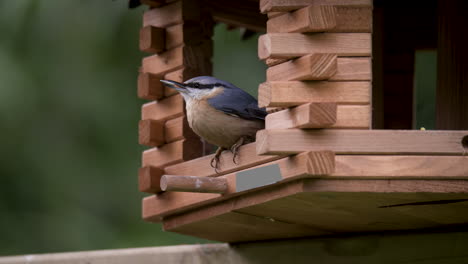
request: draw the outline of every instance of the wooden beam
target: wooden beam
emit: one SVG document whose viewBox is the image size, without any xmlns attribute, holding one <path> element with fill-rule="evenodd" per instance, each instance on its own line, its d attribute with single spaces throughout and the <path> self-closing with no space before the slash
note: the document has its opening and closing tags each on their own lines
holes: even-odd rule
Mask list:
<svg viewBox="0 0 468 264">
<path fill-rule="evenodd" d="M 210 60 L 212 53 L 212 41 L 207 41 L 199 45 L 193 46 L 180 46 L 162 53 L 143 58 L 142 63 L 142 72 L 147 72 L 159 75 L 163 75 L 170 72 L 178 70 L 184 67 L 196 69 L 200 72 L 208 74 L 211 72 L 211 64 Z"/>
<path fill-rule="evenodd" d="M 396 154 L 403 155 L 407 154 L 430 155 L 462 155 L 467 152 L 462 145 L 462 138 L 468 135 L 468 131 L 429 131 L 407 130 L 313 130 L 288 129 L 284 130 L 262 130 L 257 133 L 257 152 L 260 156 L 264 154 L 268 155 L 289 154 L 326 149 L 336 152 L 338 154 Z"/>
<path fill-rule="evenodd" d="M 284 62 L 288 61 L 288 59 L 272 59 L 270 58 L 265 60 L 265 64 L 270 67 L 273 66 L 277 65 Z"/>
<path fill-rule="evenodd" d="M 334 103 L 310 103 L 302 105 L 293 108 L 267 115 L 265 122 L 266 126 L 266 129 L 271 129 L 271 127 L 279 126 L 282 128 L 320 128 L 329 127 L 335 124 L 337 117 L 337 105 Z"/>
<path fill-rule="evenodd" d="M 330 78 L 337 73 L 337 56 L 334 54 L 311 54 L 271 67 L 267 69 L 267 81 L 281 81 L 304 80 L 325 80 Z"/>
<path fill-rule="evenodd" d="M 164 50 L 165 48 L 165 32 L 164 28 L 162 28 L 151 26 L 146 26 L 142 28 L 141 28 L 139 33 L 140 37 L 139 42 L 139 49 L 144 52 L 153 53 L 158 53 Z"/>
<path fill-rule="evenodd" d="M 320 32 L 326 32 L 336 27 L 336 20 L 335 7 L 323 5 L 310 5 L 293 12 L 282 15 L 268 20 L 267 25 L 267 33 L 287 33 Z"/>
<path fill-rule="evenodd" d="M 189 176 L 167 175 L 163 175 L 160 182 L 161 190 L 171 192 L 180 192 L 203 193 L 225 193 L 228 188 L 228 183 L 226 178 L 220 177 L 205 177 Z"/>
<path fill-rule="evenodd" d="M 236 190 L 236 185 L 237 173 L 231 173 L 220 177 L 227 179 L 228 188 L 224 195 L 204 193 L 195 195 L 189 193 L 175 192 L 162 193 L 156 196 L 150 196 L 143 199 L 143 219 L 147 221 L 160 221 L 161 217 L 191 208 L 226 198 L 231 194 L 242 193 Z M 312 152 L 304 153 L 294 156 L 285 158 L 255 167 L 262 168 L 273 164 L 279 167 L 281 181 L 292 180 L 299 178 L 330 174 L 334 171 L 334 154 L 329 151 L 322 151 L 318 152 Z M 252 171 L 251 177 L 255 176 Z"/>
<path fill-rule="evenodd" d="M 200 158 L 169 166 L 165 168 L 165 174 L 178 175 L 206 176 L 204 177 L 218 176 L 256 166 L 282 158 L 283 156 L 272 156 L 264 155 L 260 156 L 256 154 L 256 148 L 255 143 L 249 143 L 251 144 L 244 145 L 239 148 L 238 156 L 236 158 L 236 163 L 233 162 L 233 154 L 229 151 L 224 151 L 221 156 L 220 167 L 217 174 L 215 171 L 210 165 L 210 161 L 214 156 L 214 154 L 201 157 Z"/>
<path fill-rule="evenodd" d="M 260 36 L 258 43 L 258 54 L 260 59 L 263 60 L 270 58 L 287 58 L 298 57 L 313 53 L 332 53 L 341 56 L 370 56 L 371 52 L 371 35 L 368 33 L 354 33 L 350 34 L 346 33 L 303 34 L 298 33 L 271 33 Z"/>
<path fill-rule="evenodd" d="M 177 24 L 180 24 L 186 21 L 192 21 L 197 22 L 201 20 L 200 8 L 197 2 L 198 1 L 182 0 L 157 8 L 154 8 L 144 12 L 143 17 L 143 26 L 147 26 L 149 25 L 163 28 Z"/>
<path fill-rule="evenodd" d="M 139 73 L 138 77 L 137 86 L 137 94 L 139 98 L 149 100 L 158 100 L 164 97 L 164 88 L 161 82 L 160 83 L 161 76 L 149 73 Z"/>
<path fill-rule="evenodd" d="M 213 33 L 213 25 L 210 23 L 195 23 L 187 21 L 182 24 L 179 24 L 168 27 L 165 29 L 166 33 L 165 38 L 165 46 L 167 50 L 183 45 L 198 45 L 207 40 L 210 39 Z"/>
<path fill-rule="evenodd" d="M 302 8 L 311 5 L 323 5 L 346 6 L 372 6 L 372 0 L 260 0 L 260 10 L 262 13 L 273 12 L 288 12 Z"/>
<path fill-rule="evenodd" d="M 160 187 L 160 180 L 164 173 L 163 169 L 151 166 L 147 166 L 140 168 L 138 174 L 138 182 L 139 190 L 140 192 L 153 193 L 158 193 L 162 191 Z"/>
<path fill-rule="evenodd" d="M 149 146 L 159 146 L 163 145 L 166 141 L 165 142 L 164 127 L 164 122 L 159 120 L 152 120 L 149 119 L 145 120 L 139 120 L 139 144 Z"/>
<path fill-rule="evenodd" d="M 198 139 L 186 139 L 170 143 L 157 148 L 154 148 L 144 151 L 142 155 L 142 167 L 149 166 L 159 167 L 161 168 L 170 165 L 193 159 L 199 157 L 203 155 L 202 150 L 202 142 Z"/>
<path fill-rule="evenodd" d="M 259 32 L 266 32 L 266 26 L 267 16 L 262 14 L 258 12 L 258 1 L 241 1 L 219 0 L 203 0 L 203 6 L 209 9 L 211 15 L 216 22 L 226 23 L 231 26 L 241 27 L 252 31 Z"/>
<path fill-rule="evenodd" d="M 289 82 L 267 82 L 260 84 L 259 89 L 258 101 L 260 107 L 289 107 L 307 103 L 312 103 L 335 102 L 339 104 L 369 104 L 370 100 L 370 91 L 371 87 L 369 82 L 337 82 L 315 81 L 304 82 L 296 81 Z"/>
<path fill-rule="evenodd" d="M 166 143 L 168 143 L 184 139 L 189 139 L 200 138 L 193 131 L 189 126 L 186 115 L 182 117 L 180 117 L 172 119 L 166 121 L 164 125 L 164 139 Z"/>
<path fill-rule="evenodd" d="M 181 95 L 176 95 L 157 101 L 144 104 L 141 111 L 142 113 L 141 119 L 144 120 L 148 119 L 155 120 L 165 121 L 171 119 L 182 116 L 184 113 L 184 103 L 183 99 Z"/>
<path fill-rule="evenodd" d="M 361 32 L 370 33 L 372 29 L 372 6 L 334 6 L 312 5 L 300 9 L 291 13 L 282 13 L 282 15 L 269 19 L 267 23 L 267 32 L 272 33 L 312 32 L 333 32 L 338 33 Z"/>
<path fill-rule="evenodd" d="M 266 129 L 277 129 L 300 128 L 314 128 L 313 126 L 307 127 L 299 125 L 302 123 L 308 123 L 303 121 L 313 118 L 317 114 L 314 108 L 309 106 L 309 104 L 305 104 L 291 109 L 284 110 L 267 115 L 265 122 Z M 370 106 L 368 105 L 357 106 L 353 105 L 338 105 L 336 108 L 336 122 L 329 124 L 329 128 L 368 129 L 370 125 Z M 329 104 L 327 103 L 309 103 L 312 105 Z"/>
</svg>

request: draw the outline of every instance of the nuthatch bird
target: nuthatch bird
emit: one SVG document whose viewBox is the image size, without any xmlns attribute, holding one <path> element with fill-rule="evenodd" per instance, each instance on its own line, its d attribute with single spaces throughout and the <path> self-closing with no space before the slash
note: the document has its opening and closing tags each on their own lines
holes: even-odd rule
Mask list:
<svg viewBox="0 0 468 264">
<path fill-rule="evenodd" d="M 169 80 L 160 80 L 164 85 L 178 91 L 183 97 L 186 103 L 186 109 L 189 125 L 193 131 L 208 142 L 218 146 L 216 153 L 210 164 L 213 168 L 217 169 L 219 164 L 219 159 L 222 151 L 228 149 L 232 151 L 234 163 L 237 155 L 239 147 L 244 144 L 255 141 L 255 136 L 257 131 L 264 128 L 264 121 L 267 114 L 264 108 L 259 108 L 256 99 L 241 89 L 230 83 L 208 76 L 199 76 L 182 83 Z"/>
</svg>

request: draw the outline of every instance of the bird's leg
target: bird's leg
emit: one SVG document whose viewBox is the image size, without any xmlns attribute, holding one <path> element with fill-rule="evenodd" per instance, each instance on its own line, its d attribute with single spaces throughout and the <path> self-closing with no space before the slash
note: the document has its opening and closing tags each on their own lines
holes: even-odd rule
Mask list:
<svg viewBox="0 0 468 264">
<path fill-rule="evenodd" d="M 244 136 L 243 138 L 242 136 L 235 144 L 231 146 L 231 149 L 230 149 L 233 154 L 233 163 L 237 165 L 236 158 L 238 155 L 238 153 L 239 147 L 243 145 L 245 140 Z"/>
<path fill-rule="evenodd" d="M 218 173 L 217 169 L 219 168 L 219 164 L 220 158 L 221 155 L 223 150 L 225 150 L 224 148 L 220 147 L 219 146 L 215 153 L 215 155 L 211 160 L 210 164 L 212 168 L 214 168 L 216 173 Z M 213 164 L 214 162 L 214 166 Z"/>
</svg>

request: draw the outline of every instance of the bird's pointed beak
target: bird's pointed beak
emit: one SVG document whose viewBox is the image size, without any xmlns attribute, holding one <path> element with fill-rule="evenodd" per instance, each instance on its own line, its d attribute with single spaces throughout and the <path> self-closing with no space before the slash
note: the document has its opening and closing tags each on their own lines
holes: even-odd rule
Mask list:
<svg viewBox="0 0 468 264">
<path fill-rule="evenodd" d="M 176 90 L 180 92 L 187 92 L 187 90 L 184 85 L 185 84 L 170 80 L 160 80 L 163 84 L 164 85 L 168 87 Z"/>
</svg>

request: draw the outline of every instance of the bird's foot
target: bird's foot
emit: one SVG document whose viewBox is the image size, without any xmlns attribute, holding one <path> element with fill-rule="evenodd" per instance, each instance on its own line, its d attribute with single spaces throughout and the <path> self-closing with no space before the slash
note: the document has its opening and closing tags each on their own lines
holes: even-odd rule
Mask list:
<svg viewBox="0 0 468 264">
<path fill-rule="evenodd" d="M 220 157 L 224 148 L 219 147 L 216 151 L 215 156 L 211 159 L 210 166 L 215 169 L 215 173 L 217 174 L 218 172 L 220 160 Z"/>
<path fill-rule="evenodd" d="M 230 149 L 233 154 L 233 163 L 237 165 L 236 158 L 238 155 L 239 148 L 244 144 L 245 139 L 246 138 L 242 137 L 232 146 L 231 145 L 231 149 Z"/>
</svg>

